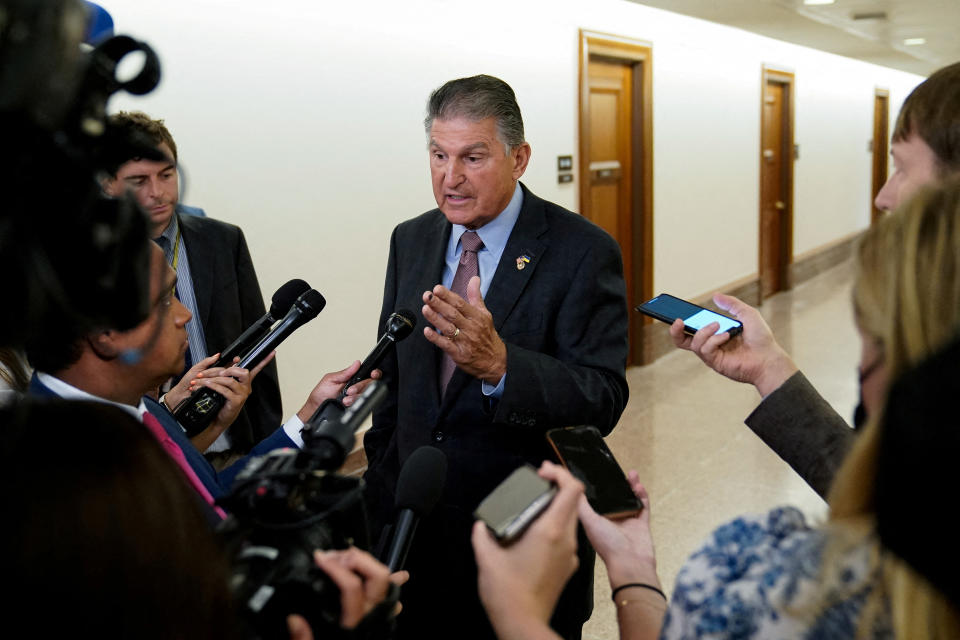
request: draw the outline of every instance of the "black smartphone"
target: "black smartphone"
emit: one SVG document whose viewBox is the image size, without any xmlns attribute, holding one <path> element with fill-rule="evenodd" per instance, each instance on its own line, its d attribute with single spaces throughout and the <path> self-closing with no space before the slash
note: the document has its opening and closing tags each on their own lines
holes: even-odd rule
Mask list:
<svg viewBox="0 0 960 640">
<path fill-rule="evenodd" d="M 593 426 L 574 426 L 549 430 L 546 435 L 562 464 L 585 485 L 585 491 L 588 502 L 597 513 L 612 518 L 620 518 L 634 515 L 642 511 L 643 505 L 634 493 L 622 469 L 607 446 L 599 430 Z"/>
<path fill-rule="evenodd" d="M 678 318 L 683 319 L 685 333 L 692 334 L 704 326 L 713 322 L 717 322 L 721 325 L 717 333 L 728 331 L 732 337 L 740 333 L 743 327 L 741 322 L 728 316 L 710 310 L 682 299 L 666 294 L 661 294 L 636 307 L 636 310 L 661 321 L 671 324 Z"/>
<path fill-rule="evenodd" d="M 556 486 L 540 477 L 531 465 L 523 465 L 513 472 L 484 499 L 474 512 L 475 517 L 483 521 L 494 534 L 500 542 L 507 543 L 518 537 L 550 503 L 557 491 Z"/>
</svg>

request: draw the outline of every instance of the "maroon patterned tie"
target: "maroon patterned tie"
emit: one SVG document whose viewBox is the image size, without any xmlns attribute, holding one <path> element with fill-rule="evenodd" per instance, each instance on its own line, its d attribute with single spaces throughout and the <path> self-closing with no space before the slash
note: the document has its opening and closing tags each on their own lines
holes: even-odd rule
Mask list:
<svg viewBox="0 0 960 640">
<path fill-rule="evenodd" d="M 467 298 L 467 285 L 472 276 L 479 276 L 479 269 L 477 253 L 484 245 L 478 234 L 474 231 L 465 231 L 460 240 L 462 250 L 458 266 L 450 290 L 465 299 Z M 455 363 L 445 352 L 442 358 L 440 374 L 440 388 L 442 397 L 456 367 Z"/>
</svg>

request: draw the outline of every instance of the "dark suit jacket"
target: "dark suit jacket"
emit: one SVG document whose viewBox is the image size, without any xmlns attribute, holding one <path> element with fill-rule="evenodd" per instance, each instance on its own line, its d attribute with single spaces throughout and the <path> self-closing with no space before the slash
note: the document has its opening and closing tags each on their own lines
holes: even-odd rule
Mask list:
<svg viewBox="0 0 960 640">
<path fill-rule="evenodd" d="M 821 497 L 826 498 L 835 475 L 854 442 L 855 432 L 819 394 L 801 372 L 797 372 L 782 385 L 767 396 L 745 421 L 748 426 L 801 476 Z"/>
<path fill-rule="evenodd" d="M 393 494 L 399 469 L 412 451 L 423 445 L 434 445 L 448 456 L 448 474 L 443 496 L 433 515 L 420 524 L 408 563 L 413 578 L 404 592 L 404 616 L 415 617 L 417 585 L 435 590 L 426 596 L 435 615 L 441 610 L 453 620 L 464 622 L 463 599 L 478 610 L 475 571 L 469 540 L 473 509 L 502 480 L 523 462 L 537 465 L 552 454 L 543 433 L 550 428 L 593 423 L 606 435 L 614 427 L 627 401 L 628 389 L 624 373 L 627 351 L 627 310 L 620 248 L 610 236 L 584 218 L 537 197 L 524 188 L 523 206 L 484 301 L 508 350 L 505 389 L 499 402 L 484 398 L 480 381 L 457 369 L 441 402 L 437 381 L 440 351 L 425 339 L 419 326 L 381 366 L 390 391 L 366 435 L 368 499 L 374 529 L 392 520 Z M 451 226 L 438 209 L 398 225 L 392 236 L 380 324 L 397 308 L 420 310 L 422 293 L 440 282 Z M 585 621 L 592 605 L 592 593 L 582 593 L 578 602 L 563 608 L 573 618 Z M 593 551 L 581 556 L 584 581 L 592 585 Z M 516 258 L 525 254 L 531 261 L 518 270 Z"/>
<path fill-rule="evenodd" d="M 236 226 L 209 218 L 177 214 L 189 260 L 192 280 L 197 301 L 199 320 L 203 328 L 208 354 L 216 353 L 226 347 L 251 325 L 265 314 L 265 306 L 252 261 L 241 229 Z M 251 395 L 229 431 L 233 449 L 245 452 L 274 431 L 282 421 L 282 408 L 276 363 L 270 363 L 254 380 Z"/>
<path fill-rule="evenodd" d="M 216 500 L 227 494 L 235 477 L 246 465 L 251 456 L 262 455 L 276 448 L 296 446 L 281 428 L 276 429 L 268 438 L 262 441 L 251 451 L 250 455 L 240 459 L 230 466 L 218 473 L 214 468 L 193 446 L 172 414 L 162 405 L 147 396 L 143 398 L 148 412 L 154 416 L 174 442 L 181 448 L 187 461 L 200 480 Z M 57 397 L 56 393 L 43 384 L 34 373 L 30 383 L 29 394 L 39 397 Z"/>
</svg>

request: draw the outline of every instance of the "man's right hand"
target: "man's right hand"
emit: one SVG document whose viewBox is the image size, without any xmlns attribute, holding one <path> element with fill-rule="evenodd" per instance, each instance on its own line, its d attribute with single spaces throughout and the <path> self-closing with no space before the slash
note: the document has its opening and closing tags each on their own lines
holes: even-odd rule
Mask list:
<svg viewBox="0 0 960 640">
<path fill-rule="evenodd" d="M 756 309 L 733 296 L 718 293 L 713 296 L 715 304 L 743 324 L 743 332 L 733 339 L 728 332 L 717 333 L 720 325 L 715 322 L 705 326 L 691 336 L 684 333 L 682 320 L 678 319 L 669 328 L 675 346 L 692 351 L 709 367 L 728 378 L 741 382 L 753 384 L 764 398 L 799 370 L 785 350 L 777 343 L 769 327 Z"/>
</svg>

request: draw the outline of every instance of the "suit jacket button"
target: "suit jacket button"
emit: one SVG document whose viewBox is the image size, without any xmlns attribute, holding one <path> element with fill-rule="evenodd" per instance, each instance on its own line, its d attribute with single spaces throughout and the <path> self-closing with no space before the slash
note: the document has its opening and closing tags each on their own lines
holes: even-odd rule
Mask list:
<svg viewBox="0 0 960 640">
<path fill-rule="evenodd" d="M 444 438 L 445 440 L 445 435 L 443 431 L 438 430 L 433 432 L 433 437 L 434 441 L 438 442 L 443 442 Z"/>
</svg>

